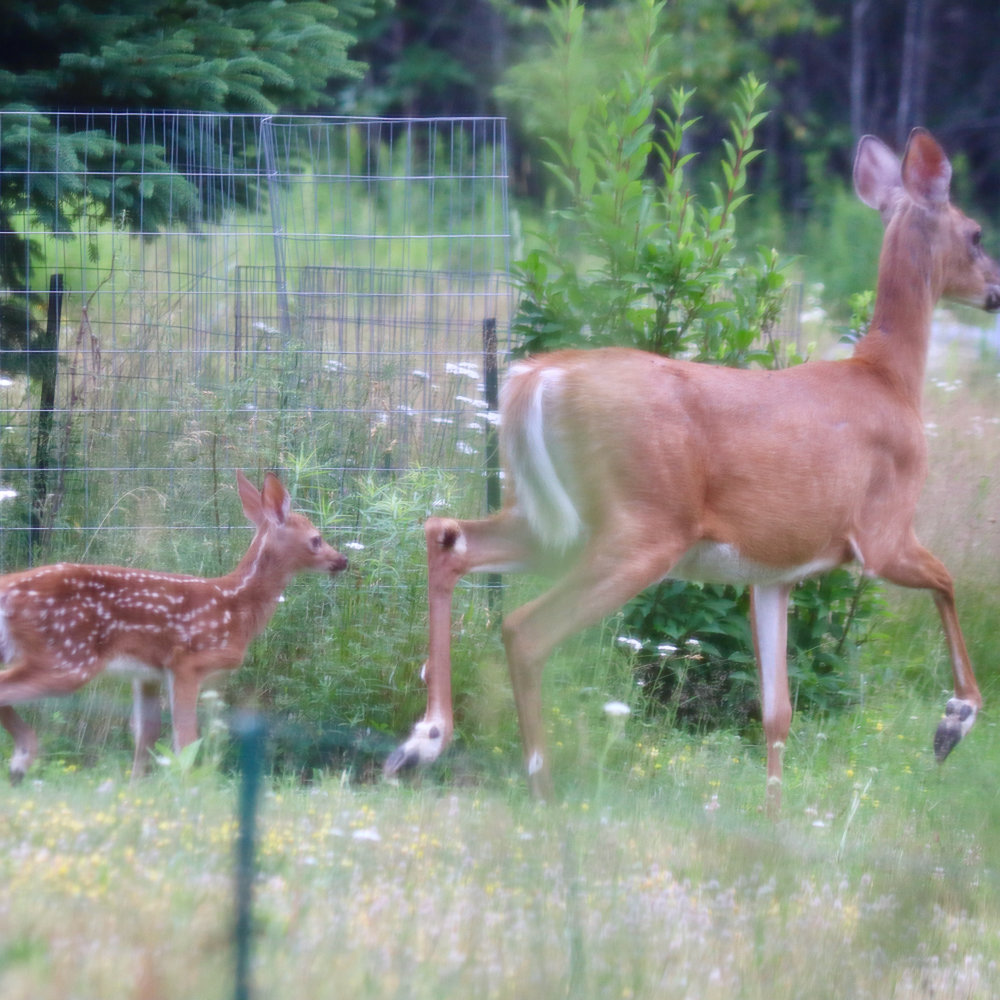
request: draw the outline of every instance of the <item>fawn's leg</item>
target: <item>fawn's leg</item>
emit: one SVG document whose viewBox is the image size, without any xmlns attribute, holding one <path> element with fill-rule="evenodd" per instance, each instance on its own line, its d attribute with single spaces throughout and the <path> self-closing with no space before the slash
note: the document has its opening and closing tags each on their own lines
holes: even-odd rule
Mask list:
<svg viewBox="0 0 1000 1000">
<path fill-rule="evenodd" d="M 10 782 L 17 785 L 23 778 L 28 768 L 37 755 L 37 737 L 34 731 L 16 712 L 10 705 L 0 706 L 0 723 L 10 734 L 14 741 L 14 748 L 9 767 Z"/>
<path fill-rule="evenodd" d="M 10 764 L 10 779 L 13 784 L 20 782 L 37 754 L 37 737 L 33 729 L 17 714 L 12 705 L 44 696 L 68 694 L 81 686 L 90 678 L 66 671 L 58 672 L 54 678 L 47 676 L 50 668 L 48 663 L 29 658 L 21 658 L 12 666 L 0 673 L 0 723 L 11 735 L 14 741 L 14 750 Z M 40 673 L 45 679 L 45 683 L 40 685 L 38 679 Z"/>
<path fill-rule="evenodd" d="M 162 717 L 160 701 L 160 683 L 156 681 L 134 679 L 133 684 L 133 706 L 132 725 L 135 747 L 132 771 L 132 778 L 139 778 L 148 771 L 150 755 L 162 732 Z"/>
</svg>

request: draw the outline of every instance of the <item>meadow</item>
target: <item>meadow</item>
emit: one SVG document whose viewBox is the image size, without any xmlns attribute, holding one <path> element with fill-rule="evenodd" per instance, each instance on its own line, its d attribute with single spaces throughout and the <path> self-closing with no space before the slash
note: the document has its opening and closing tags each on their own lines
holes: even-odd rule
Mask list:
<svg viewBox="0 0 1000 1000">
<path fill-rule="evenodd" d="M 426 469 L 407 479 L 362 481 L 351 513 L 355 568 L 345 582 L 299 581 L 242 670 L 206 702 L 200 758 L 163 751 L 156 776 L 129 783 L 125 690 L 110 682 L 91 686 L 73 703 L 48 702 L 31 711 L 40 728 L 44 759 L 21 787 L 0 790 L 4 816 L 0 865 L 0 996 L 10 999 L 220 997 L 233 993 L 234 851 L 237 787 L 222 711 L 227 703 L 262 707 L 276 720 L 275 762 L 291 729 L 301 744 L 325 738 L 343 743 L 309 770 L 278 768 L 267 780 L 258 819 L 252 977 L 256 995 L 406 997 L 901 998 L 991 998 L 1000 988 L 1000 819 L 996 604 L 1000 449 L 997 365 L 989 352 L 955 341 L 934 363 L 926 397 L 932 472 L 921 509 L 920 534 L 955 572 L 964 626 L 987 704 L 975 728 L 942 767 L 932 757 L 931 736 L 951 683 L 938 623 L 928 596 L 887 589 L 888 606 L 844 684 L 855 691 L 846 710 L 797 714 L 787 752 L 782 817 L 765 818 L 762 741 L 758 730 L 690 732 L 673 727 L 668 712 L 647 711 L 612 620 L 565 645 L 546 672 L 546 716 L 559 788 L 555 801 L 539 806 L 525 792 L 515 722 L 497 634 L 475 586 L 459 594 L 455 646 L 459 739 L 438 768 L 395 786 L 378 779 L 379 760 L 420 710 L 424 583 L 419 522 L 439 502 L 458 509 L 468 501 L 446 475 Z M 504 599 L 511 606 L 536 584 L 515 583 Z M 626 719 L 603 711 L 612 698 L 633 708 Z M 315 508 L 322 524 L 344 516 Z"/>
<path fill-rule="evenodd" d="M 230 469 L 280 467 L 296 501 L 353 561 L 340 581 L 298 580 L 240 671 L 206 699 L 200 755 L 162 750 L 156 775 L 133 785 L 128 779 L 127 695 L 120 683 L 95 683 L 74 699 L 35 707 L 43 758 L 20 787 L 0 787 L 0 996 L 13 1000 L 220 997 L 233 993 L 234 854 L 238 785 L 224 723 L 226 706 L 258 708 L 272 721 L 271 763 L 258 817 L 252 977 L 256 996 L 411 998 L 967 998 L 999 995 L 1000 931 L 996 702 L 1000 399 L 995 348 L 955 341 L 936 355 L 926 401 L 932 472 L 921 510 L 919 532 L 955 573 L 963 624 L 987 704 L 975 728 L 942 767 L 934 761 L 930 740 L 951 684 L 937 618 L 927 595 L 892 591 L 842 686 L 838 710 L 798 712 L 786 755 L 783 812 L 777 823 L 765 817 L 762 740 L 757 726 L 684 731 L 640 689 L 615 618 L 565 645 L 546 671 L 546 716 L 558 790 L 543 806 L 527 797 L 496 620 L 475 583 L 457 594 L 454 654 L 458 740 L 433 771 L 394 785 L 380 780 L 379 763 L 421 710 L 426 596 L 421 521 L 432 511 L 468 515 L 482 509 L 483 400 L 466 356 L 392 339 L 422 326 L 422 312 L 357 324 L 387 331 L 348 372 L 340 359 L 352 344 L 322 339 L 346 328 L 343 316 L 302 310 L 290 343 L 276 323 L 250 323 L 247 344 L 215 346 L 224 316 L 189 324 L 187 313 L 217 300 L 175 288 L 163 307 L 124 264 L 129 236 L 99 233 L 94 250 L 110 271 L 87 321 L 116 329 L 102 356 L 87 357 L 81 320 L 73 391 L 59 430 L 67 483 L 45 557 L 120 561 L 207 574 L 229 569 L 249 539 L 232 494 Z M 177 328 L 191 326 L 205 355 L 201 368 L 176 372 Z M 170 250 L 181 273 L 201 273 L 214 244 Z M 5 435 L 5 470 L 30 470 L 29 438 Z M 16 531 L 4 537 L 4 566 L 25 563 Z M 454 327 L 479 334 L 484 313 L 459 311 Z M 30 409 L 23 383 L 13 383 L 5 410 Z M 503 598 L 511 608 L 538 584 L 514 582 Z M 4 514 L 28 522 L 28 490 Z M 627 718 L 603 710 L 611 700 L 631 707 Z M 274 291 L 263 278 L 255 294 L 269 305 Z M 102 364 L 125 388 L 113 398 Z"/>
<path fill-rule="evenodd" d="M 252 975 L 257 995 L 388 997 L 899 997 L 989 997 L 1000 988 L 999 797 L 996 786 L 997 728 L 986 720 L 942 769 L 928 747 L 934 709 L 898 689 L 837 720 L 801 719 L 788 752 L 784 817 L 774 824 L 762 815 L 763 770 L 758 749 L 724 732 L 698 738 L 608 719 L 591 719 L 591 737 L 605 736 L 615 751 L 562 769 L 559 801 L 541 806 L 527 797 L 516 769 L 479 780 L 356 785 L 333 773 L 312 784 L 270 782 L 260 809 Z M 0 857 L 0 991 L 5 998 L 221 997 L 232 993 L 233 856 L 236 782 L 211 769 L 163 772 L 135 786 L 108 763 L 86 771 L 56 767 L 4 796 L 5 849 Z"/>
<path fill-rule="evenodd" d="M 1000 816 L 996 606 L 1000 386 L 995 362 L 954 346 L 935 362 L 926 398 L 932 472 L 921 510 L 921 534 L 955 572 L 964 626 L 987 704 L 976 726 L 943 766 L 934 761 L 930 738 L 950 685 L 940 630 L 927 595 L 887 590 L 888 607 L 844 685 L 855 689 L 848 709 L 797 714 L 786 756 L 783 811 L 777 823 L 763 815 L 764 758 L 758 730 L 684 732 L 663 712 L 645 711 L 613 620 L 566 645 L 546 672 L 546 716 L 558 785 L 555 801 L 539 806 L 525 792 L 513 713 L 498 638 L 475 587 L 460 594 L 455 641 L 459 739 L 438 767 L 417 779 L 388 785 L 376 774 L 380 758 L 419 710 L 424 588 L 419 523 L 435 495 L 461 506 L 446 477 L 430 471 L 394 484 L 374 478 L 358 491 L 353 580 L 298 582 L 244 669 L 221 689 L 226 703 L 258 705 L 280 721 L 285 706 L 299 704 L 299 719 L 327 720 L 348 744 L 309 772 L 277 770 L 266 782 L 258 818 L 252 977 L 255 995 L 390 997 L 798 998 L 803 997 L 986 998 L 1000 991 Z M 129 784 L 124 692 L 110 684 L 88 687 L 73 712 L 52 701 L 36 709 L 45 759 L 20 787 L 0 790 L 4 819 L 0 865 L 0 995 L 10 999 L 220 997 L 233 993 L 234 851 L 237 787 L 218 698 L 208 698 L 201 756 L 163 754 L 155 777 Z M 634 709 L 625 719 L 602 710 L 612 698 Z M 504 597 L 514 605 L 526 585 L 517 584 Z"/>
</svg>

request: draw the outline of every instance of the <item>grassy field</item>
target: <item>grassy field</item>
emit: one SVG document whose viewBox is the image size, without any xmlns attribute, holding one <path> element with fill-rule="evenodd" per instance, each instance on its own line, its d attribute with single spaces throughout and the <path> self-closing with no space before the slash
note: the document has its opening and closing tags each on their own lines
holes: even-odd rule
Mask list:
<svg viewBox="0 0 1000 1000">
<path fill-rule="evenodd" d="M 606 732 L 616 751 L 562 772 L 559 802 L 543 806 L 531 803 L 514 768 L 476 784 L 426 778 L 419 785 L 353 787 L 333 776 L 311 786 L 270 784 L 260 808 L 253 976 L 259 996 L 760 998 L 842 997 L 990 997 L 1000 989 L 1000 797 L 995 779 L 1000 733 L 985 719 L 942 769 L 935 765 L 929 744 L 936 711 L 899 691 L 834 721 L 804 720 L 789 747 L 784 816 L 775 824 L 762 816 L 763 768 L 758 749 L 724 732 L 699 740 L 648 730 L 636 720 Z M 50 770 L 4 795 L 4 850 L 0 856 L 0 995 L 7 999 L 227 996 L 232 992 L 233 855 L 236 783 L 213 772 L 164 772 L 134 787 L 126 783 L 121 763 L 83 772 Z"/>
<path fill-rule="evenodd" d="M 358 770 L 327 773 L 311 784 L 269 779 L 259 814 L 253 977 L 257 996 L 388 998 L 769 998 L 985 998 L 1000 995 L 1000 811 L 996 608 L 1000 448 L 996 427 L 1000 380 L 979 366 L 974 376 L 944 371 L 927 393 L 932 472 L 921 514 L 920 534 L 956 573 L 962 618 L 987 704 L 974 730 L 942 767 L 934 762 L 930 739 L 951 683 L 939 627 L 928 595 L 890 592 L 891 617 L 876 628 L 855 674 L 856 706 L 832 717 L 797 714 L 786 756 L 783 814 L 775 824 L 763 816 L 764 768 L 759 733 L 718 731 L 695 737 L 636 710 L 627 720 L 608 718 L 600 708 L 608 696 L 630 700 L 630 671 L 607 628 L 568 645 L 548 670 L 546 717 L 559 786 L 555 802 L 537 806 L 525 794 L 509 695 L 496 638 L 474 613 L 457 629 L 460 740 L 438 768 L 415 783 L 358 782 Z M 47 758 L 20 788 L 0 790 L 0 995 L 6 1000 L 226 997 L 233 993 L 232 939 L 236 779 L 212 767 L 188 770 L 176 759 L 150 780 L 131 786 L 123 741 L 107 741 L 85 769 L 79 756 L 51 751 L 58 708 L 40 709 Z M 330 607 L 369 606 L 341 654 L 358 664 L 358 709 L 374 713 L 379 689 L 359 674 L 389 656 L 365 590 L 330 593 Z M 415 672 L 417 650 L 399 650 L 398 679 Z M 382 617 L 421 616 L 409 599 Z M 392 535 L 395 559 L 371 564 L 387 572 L 407 549 Z M 263 638 L 257 654 L 267 660 L 270 639 Z"/>
</svg>

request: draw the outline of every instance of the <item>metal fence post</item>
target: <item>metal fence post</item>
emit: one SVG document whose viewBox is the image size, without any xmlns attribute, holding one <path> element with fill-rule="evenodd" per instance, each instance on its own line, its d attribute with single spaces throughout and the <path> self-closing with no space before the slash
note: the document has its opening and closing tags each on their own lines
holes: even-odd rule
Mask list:
<svg viewBox="0 0 1000 1000">
<path fill-rule="evenodd" d="M 235 1000 L 251 1000 L 250 968 L 252 933 L 252 892 L 255 873 L 255 856 L 256 840 L 255 825 L 258 795 L 263 765 L 265 726 L 260 717 L 252 713 L 237 715 L 232 724 L 233 732 L 239 743 L 239 754 L 241 777 L 238 807 L 238 829 L 236 845 L 236 873 L 234 939 L 235 961 Z"/>
</svg>

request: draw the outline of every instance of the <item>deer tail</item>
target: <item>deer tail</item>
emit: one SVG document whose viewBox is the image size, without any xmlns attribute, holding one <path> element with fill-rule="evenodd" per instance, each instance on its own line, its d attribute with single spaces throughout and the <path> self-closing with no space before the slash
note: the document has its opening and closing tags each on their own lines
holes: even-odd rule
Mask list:
<svg viewBox="0 0 1000 1000">
<path fill-rule="evenodd" d="M 565 466 L 560 467 L 560 432 L 557 417 L 565 373 L 560 368 L 528 362 L 514 367 L 504 387 L 501 399 L 501 435 L 507 479 L 506 488 L 513 491 L 514 509 L 522 515 L 540 544 L 547 549 L 564 552 L 579 539 L 583 531 L 583 521 L 572 497 Z"/>
</svg>

